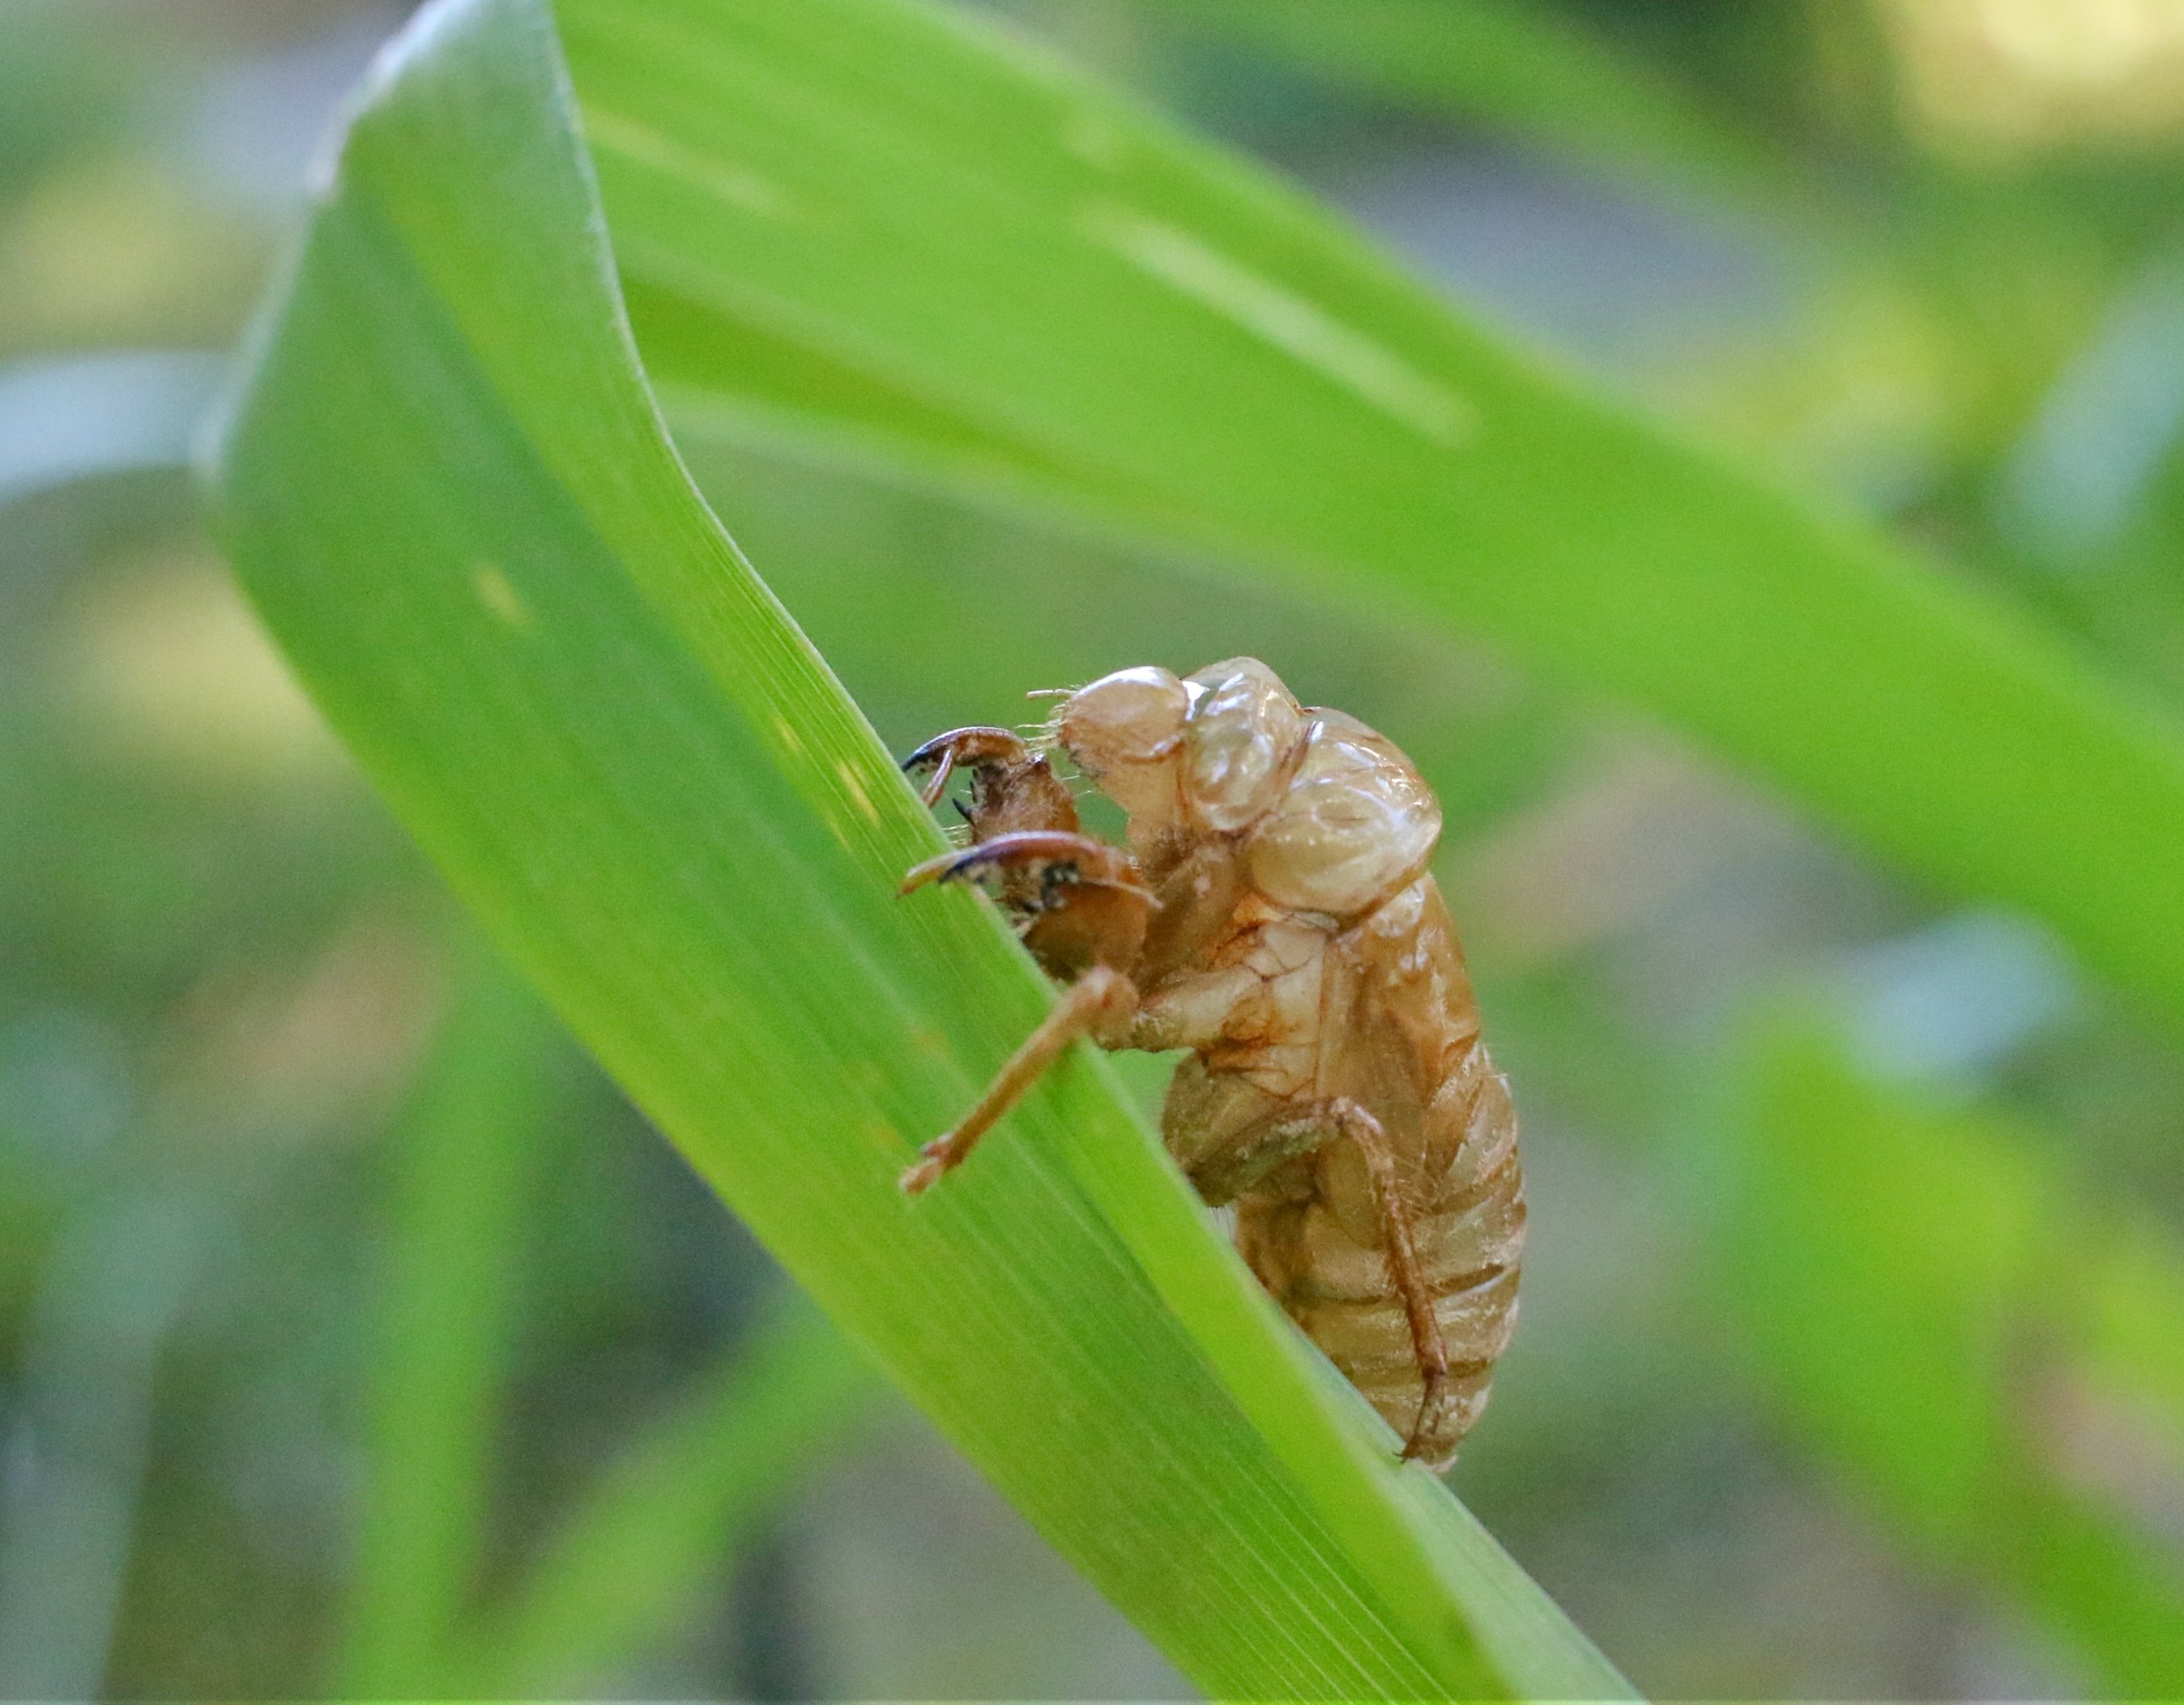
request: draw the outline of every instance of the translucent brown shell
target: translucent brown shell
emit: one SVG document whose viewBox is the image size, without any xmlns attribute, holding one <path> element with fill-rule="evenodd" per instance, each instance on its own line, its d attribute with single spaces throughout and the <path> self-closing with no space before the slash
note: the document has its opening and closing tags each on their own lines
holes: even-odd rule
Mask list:
<svg viewBox="0 0 2184 1705">
<path fill-rule="evenodd" d="M 1190 1050 L 1169 1089 L 1162 1124 L 1167 1145 L 1209 1203 L 1234 1205 L 1237 1245 L 1267 1289 L 1405 1440 L 1405 1455 L 1444 1468 L 1477 1418 L 1514 1323 L 1526 1206 L 1507 1082 L 1490 1067 L 1460 946 L 1427 865 L 1440 832 L 1440 807 L 1415 769 L 1391 742 L 1342 712 L 1301 708 L 1265 664 L 1238 658 L 1183 677 L 1150 666 L 1118 671 L 1068 696 L 1055 722 L 1058 745 L 1128 815 L 1126 845 L 1113 848 L 1083 833 L 1072 798 L 1041 753 L 1005 729 L 957 729 L 919 749 L 905 767 L 933 774 L 932 802 L 956 771 L 970 773 L 970 846 L 918 867 L 906 881 L 979 880 L 1012 916 L 1027 945 L 1069 990 L 958 1127 L 929 1145 L 904 1185 L 920 1190 L 939 1179 L 1076 1035 L 1112 1047 Z"/>
</svg>

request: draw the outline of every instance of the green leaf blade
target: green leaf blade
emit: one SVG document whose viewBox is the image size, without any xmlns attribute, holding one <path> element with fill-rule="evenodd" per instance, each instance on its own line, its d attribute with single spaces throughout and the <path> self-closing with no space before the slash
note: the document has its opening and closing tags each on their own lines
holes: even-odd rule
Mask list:
<svg viewBox="0 0 2184 1705">
<path fill-rule="evenodd" d="M 1752 1381 L 1783 1429 L 1922 1561 L 1983 1593 L 2007 1595 L 2075 1652 L 2098 1691 L 2126 1697 L 2155 1696 L 2184 1663 L 2184 1602 L 2173 1546 L 2148 1499 L 2120 1495 L 2113 1479 L 2085 1468 L 2089 1417 L 2153 1421 L 2180 1437 L 2170 1357 L 2114 1358 L 2118 1304 L 2172 1346 L 2184 1318 L 2184 1256 L 2166 1229 L 2095 1206 L 2047 1144 L 1980 1108 L 1935 1103 L 1865 1076 L 1825 1017 L 1785 1011 L 1757 1032 L 1747 1132 L 1726 1168 L 1713 1280 Z"/>
<path fill-rule="evenodd" d="M 481 1697 L 557 1697 L 599 1685 L 600 1680 L 691 1611 L 703 1585 L 805 1481 L 831 1445 L 872 1412 L 872 1373 L 801 1298 L 775 1304 L 725 1358 L 618 1457 L 566 1519 L 510 1597 L 469 1641 L 468 1691 Z"/>
<path fill-rule="evenodd" d="M 913 1204 L 893 1184 L 916 1139 L 944 1125 L 1041 1011 L 1043 983 L 989 911 L 957 894 L 895 901 L 894 875 L 937 844 L 936 833 L 854 708 L 695 497 L 660 426 L 629 343 L 549 19 L 529 0 L 476 0 L 430 8 L 382 70 L 220 449 L 220 516 L 248 589 L 326 711 L 506 951 L 814 1295 L 1086 1573 L 1208 1691 L 1251 1697 L 1619 1694 L 1621 1680 L 1437 1490 L 1396 1468 L 1352 1398 L 1329 1393 L 1295 1339 L 1205 1224 L 1179 1179 L 1090 1058 L 1057 1072 L 960 1182 Z M 1473 1602 L 1457 1586 L 1451 1555 L 1496 1585 Z"/>
<path fill-rule="evenodd" d="M 534 1000 L 495 966 L 471 967 L 398 1134 L 394 1224 L 382 1308 L 386 1316 L 375 1379 L 375 1421 L 342 1670 L 343 1690 L 357 1697 L 430 1691 L 482 1560 L 521 1234 L 528 1198 L 526 1173 L 550 1060 L 551 1034 Z"/>
<path fill-rule="evenodd" d="M 602 187 L 626 264 L 642 287 L 672 293 L 681 313 L 639 331 L 663 386 L 755 407 L 867 448 L 891 443 L 923 476 L 1038 493 L 1144 534 L 1214 550 L 1300 590 L 1496 641 L 1546 677 L 1646 707 L 1930 882 L 2035 914 L 2176 1028 L 2184 1025 L 2184 887 L 2174 877 L 2184 831 L 2184 733 L 2015 610 L 1912 558 L 1867 523 L 1791 493 L 1730 454 L 1691 447 L 1467 323 L 1357 237 L 1262 176 L 1173 131 L 998 37 L 896 0 L 835 0 L 785 10 L 754 0 L 564 0 L 579 93 L 601 125 Z M 777 339 L 894 399 L 871 406 L 847 382 L 816 393 L 728 379 L 704 362 L 706 323 Z M 764 207 L 724 203 L 705 164 L 727 161 L 771 186 Z M 716 74 L 735 98 L 699 98 Z"/>
</svg>

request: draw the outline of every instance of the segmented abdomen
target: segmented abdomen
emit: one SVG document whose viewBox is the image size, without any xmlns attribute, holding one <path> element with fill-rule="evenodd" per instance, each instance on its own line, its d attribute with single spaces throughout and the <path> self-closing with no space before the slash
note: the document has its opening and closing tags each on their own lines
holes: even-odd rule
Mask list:
<svg viewBox="0 0 2184 1705">
<path fill-rule="evenodd" d="M 1445 1336 L 1453 1377 L 1418 1440 L 1417 1455 L 1436 1468 L 1447 1463 L 1485 1405 L 1495 1364 L 1513 1331 L 1526 1212 L 1514 1109 L 1481 1041 L 1468 979 L 1437 892 L 1428 878 L 1329 945 L 1328 1042 L 1318 1095 L 1346 1094 L 1373 1114 L 1385 1131 L 1427 1283 Z M 1238 1245 L 1269 1291 L 1400 1435 L 1412 1434 L 1424 1389 L 1405 1308 L 1387 1262 L 1385 1219 L 1362 1154 L 1346 1139 L 1286 1164 L 1238 1201 Z"/>
<path fill-rule="evenodd" d="M 1341 1144 L 1301 1164 L 1315 1176 L 1310 1193 L 1301 1201 L 1259 1190 L 1239 1200 L 1236 1237 L 1259 1279 L 1398 1434 L 1410 1435 L 1424 1392 L 1403 1302 L 1390 1278 L 1380 1224 L 1355 1211 L 1361 1196 L 1353 1148 Z M 1483 1172 L 1467 1165 L 1419 1194 L 1414 1223 L 1421 1257 L 1450 1356 L 1453 1377 L 1418 1446 L 1420 1458 L 1436 1468 L 1447 1463 L 1485 1405 L 1495 1363 L 1509 1342 L 1515 1322 L 1525 1209 L 1513 1114 L 1498 1075 L 1487 1072 L 1481 1089 L 1482 1116 L 1507 1137 Z"/>
</svg>

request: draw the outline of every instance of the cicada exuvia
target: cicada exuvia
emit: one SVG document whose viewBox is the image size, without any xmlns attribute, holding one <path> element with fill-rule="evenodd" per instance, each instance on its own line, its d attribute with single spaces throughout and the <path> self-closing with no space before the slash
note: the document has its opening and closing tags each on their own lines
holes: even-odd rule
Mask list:
<svg viewBox="0 0 2184 1705">
<path fill-rule="evenodd" d="M 1128 816 L 1123 847 L 1089 836 L 1044 749 L 1006 729 L 971 727 L 939 736 L 905 761 L 935 805 L 955 772 L 967 772 L 969 844 L 911 871 L 904 889 L 954 878 L 979 881 L 1014 918 L 1023 943 L 1067 992 L 956 1128 L 928 1145 L 902 1185 L 919 1192 L 939 1179 L 1078 1036 L 1113 1049 L 1189 1050 L 1167 1094 L 1164 1141 L 1206 1202 L 1234 1206 L 1236 1244 L 1268 1291 L 1406 1440 L 1404 1456 L 1445 1468 L 1479 1414 L 1513 1325 L 1526 1213 L 1513 1106 L 1480 1039 L 1478 1009 L 1457 940 L 1428 866 L 1442 825 L 1435 798 L 1395 744 L 1342 712 L 1301 707 L 1268 667 L 1247 657 L 1179 677 L 1157 666 L 1123 670 L 1067 696 L 1052 725 L 1052 742 Z"/>
</svg>

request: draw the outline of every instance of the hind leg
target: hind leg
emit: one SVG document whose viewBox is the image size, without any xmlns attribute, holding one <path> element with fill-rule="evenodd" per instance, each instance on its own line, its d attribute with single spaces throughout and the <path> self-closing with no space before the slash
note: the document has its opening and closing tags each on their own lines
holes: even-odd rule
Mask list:
<svg viewBox="0 0 2184 1705">
<path fill-rule="evenodd" d="M 1422 1385 L 1421 1399 L 1402 1451 L 1406 1460 L 1426 1453 L 1439 1434 L 1440 1412 L 1453 1389 L 1451 1361 L 1394 1155 L 1380 1122 L 1353 1100 L 1341 1096 L 1303 1105 L 1284 1103 L 1233 1076 L 1207 1073 L 1191 1061 L 1178 1069 L 1164 1122 L 1167 1142 L 1207 1202 L 1219 1206 L 1265 1181 L 1279 1167 L 1345 1138 L 1355 1145 L 1372 1182 L 1390 1285 L 1401 1300 Z"/>
<path fill-rule="evenodd" d="M 1342 1098 L 1326 1105 L 1328 1115 L 1357 1145 L 1372 1177 L 1386 1235 L 1389 1277 L 1402 1301 L 1423 1386 L 1420 1404 L 1401 1455 L 1407 1460 L 1421 1456 L 1435 1431 L 1439 1412 L 1451 1388 L 1451 1366 L 1445 1336 L 1418 1249 L 1413 1217 L 1401 1192 L 1393 1153 L 1379 1122 L 1353 1101 Z"/>
</svg>

